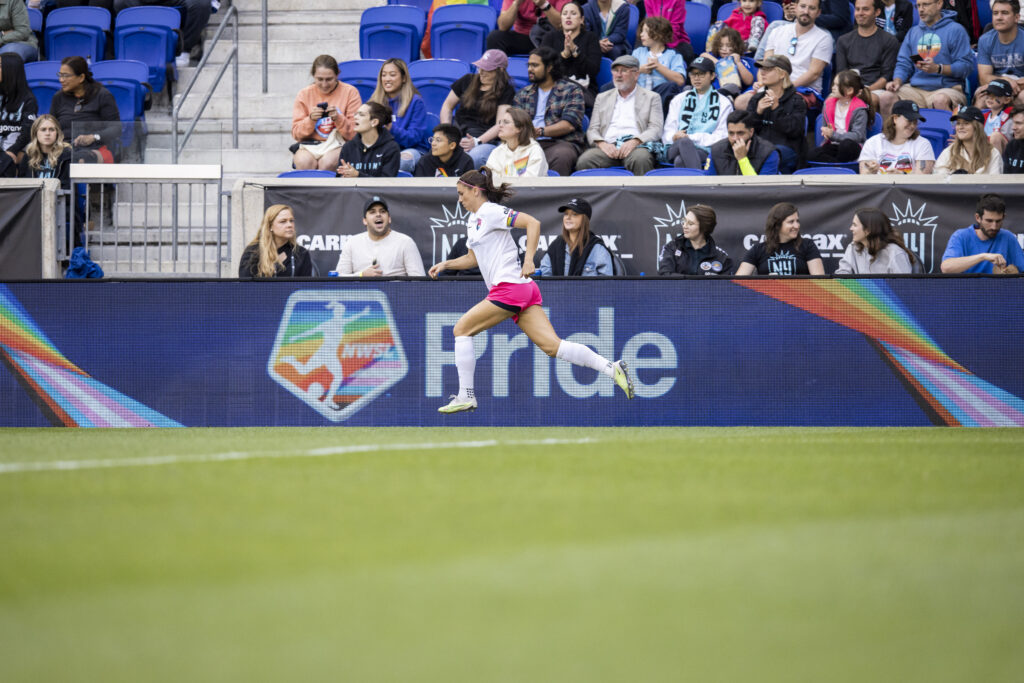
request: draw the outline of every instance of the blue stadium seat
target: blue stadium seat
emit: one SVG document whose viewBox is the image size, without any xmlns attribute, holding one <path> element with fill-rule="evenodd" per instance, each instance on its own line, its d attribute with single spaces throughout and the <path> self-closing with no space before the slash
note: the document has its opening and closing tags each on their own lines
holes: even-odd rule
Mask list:
<svg viewBox="0 0 1024 683">
<path fill-rule="evenodd" d="M 847 175 L 858 173 L 850 168 L 838 165 L 825 165 L 823 166 L 814 166 L 807 168 L 799 169 L 793 172 L 793 175 Z"/>
<path fill-rule="evenodd" d="M 859 162 L 855 161 L 849 162 L 820 162 L 808 161 L 807 163 L 809 168 L 819 168 L 823 167 L 832 168 L 842 168 L 850 170 L 855 174 L 859 173 Z"/>
<path fill-rule="evenodd" d="M 478 59 L 485 49 L 486 37 L 496 26 L 497 15 L 491 7 L 482 5 L 450 5 L 439 7 L 433 14 L 430 37 L 431 50 L 433 58 L 448 59 L 458 59 L 468 63 Z"/>
<path fill-rule="evenodd" d="M 700 54 L 705 46 L 711 22 L 711 7 L 694 2 L 686 3 L 686 13 L 684 26 L 696 54 Z"/>
<path fill-rule="evenodd" d="M 357 88 L 361 98 L 364 102 L 368 100 L 376 88 L 379 72 L 384 62 L 384 59 L 362 59 L 339 62 L 339 80 Z"/>
<path fill-rule="evenodd" d="M 26 79 L 30 81 L 34 80 L 39 81 L 47 80 L 59 82 L 57 75 L 59 71 L 61 64 L 60 60 L 51 60 L 47 61 L 41 61 L 31 62 L 24 64 Z"/>
<path fill-rule="evenodd" d="M 336 178 L 336 172 L 329 170 L 290 170 L 278 174 L 277 178 Z"/>
<path fill-rule="evenodd" d="M 43 15 L 40 9 L 30 7 L 27 8 L 30 24 L 30 28 L 33 32 L 38 34 L 42 32 L 43 28 Z"/>
<path fill-rule="evenodd" d="M 403 178 L 409 178 L 413 177 L 413 175 L 407 171 L 401 170 L 400 169 L 397 173 L 396 177 Z"/>
<path fill-rule="evenodd" d="M 559 173 L 551 169 L 549 169 L 547 173 L 548 178 L 549 177 L 561 177 Z"/>
<path fill-rule="evenodd" d="M 428 113 L 440 114 L 441 108 L 454 82 L 471 71 L 465 62 L 454 60 L 431 59 L 415 61 L 409 64 L 410 77 L 426 103 Z"/>
<path fill-rule="evenodd" d="M 177 9 L 157 6 L 126 8 L 117 15 L 113 37 L 116 58 L 120 60 L 137 60 L 146 64 L 149 70 L 147 81 L 151 84 L 154 92 L 163 92 L 166 82 L 167 67 L 171 66 L 172 72 L 176 76 L 175 57 L 179 40 L 179 31 L 181 23 L 181 14 Z"/>
<path fill-rule="evenodd" d="M 529 85 L 528 72 L 527 63 L 528 65 L 528 57 L 522 56 L 512 56 L 508 58 L 507 71 L 514 84 L 516 91 Z"/>
<path fill-rule="evenodd" d="M 945 130 L 951 135 L 954 129 L 953 124 L 950 120 L 951 112 L 943 109 L 938 109 L 920 108 L 919 113 L 922 119 L 918 127 L 924 127 Z"/>
<path fill-rule="evenodd" d="M 992 22 L 992 11 L 990 3 L 987 1 L 979 1 L 977 4 L 977 11 L 979 22 L 979 30 L 984 31 L 985 27 Z M 916 13 L 916 2 L 912 3 Z M 915 16 L 915 24 L 917 23 L 917 19 Z"/>
<path fill-rule="evenodd" d="M 94 63 L 91 68 L 95 79 L 103 84 L 113 95 L 117 104 L 122 125 L 121 145 L 127 148 L 133 140 L 136 120 L 141 121 L 145 133 L 145 101 L 147 91 L 150 87 L 148 82 L 149 68 L 145 63 L 134 60 L 110 60 Z"/>
<path fill-rule="evenodd" d="M 403 58 L 407 63 L 417 60 L 426 24 L 426 13 L 418 7 L 406 5 L 387 5 L 365 9 L 361 16 L 359 36 L 360 57 L 364 59 L 385 59 L 395 57 Z"/>
<path fill-rule="evenodd" d="M 388 0 L 387 5 L 409 5 L 417 7 L 423 10 L 425 13 L 429 11 L 433 3 L 433 0 Z"/>
<path fill-rule="evenodd" d="M 627 32 L 627 41 L 633 48 L 638 47 L 636 37 L 639 21 L 639 9 L 634 5 L 630 3 L 627 3 L 627 8 L 629 12 Z"/>
<path fill-rule="evenodd" d="M 612 81 L 612 76 L 611 69 L 612 59 L 605 57 L 601 57 L 601 64 L 596 79 L 597 85 L 599 90 L 606 84 Z"/>
<path fill-rule="evenodd" d="M 921 135 L 927 139 L 932 146 L 936 160 L 945 148 L 950 138 L 950 132 L 944 129 L 919 126 L 919 131 Z"/>
<path fill-rule="evenodd" d="M 623 167 L 612 167 L 608 168 L 598 168 L 577 170 L 570 175 L 574 176 L 633 176 L 632 173 Z"/>
<path fill-rule="evenodd" d="M 883 124 L 883 119 L 880 113 L 876 113 L 874 119 L 874 120 L 868 129 L 867 135 L 869 138 L 882 132 Z"/>
<path fill-rule="evenodd" d="M 38 115 L 48 114 L 53 96 L 62 89 L 58 80 L 38 80 L 27 82 L 30 88 L 37 101 L 38 107 Z"/>
<path fill-rule="evenodd" d="M 427 134 L 426 132 L 424 143 L 429 150 L 430 147 L 429 139 L 433 136 L 433 129 L 441 123 L 438 115 L 433 113 L 428 112 L 426 116 L 426 122 Z"/>
<path fill-rule="evenodd" d="M 707 174 L 701 169 L 666 167 L 664 168 L 656 168 L 646 173 L 645 176 L 703 176 Z"/>
<path fill-rule="evenodd" d="M 106 44 L 105 32 L 110 30 L 111 20 L 109 11 L 101 7 L 80 6 L 54 9 L 47 15 L 44 36 L 46 55 L 52 60 L 60 60 L 70 56 L 82 56 L 89 62 L 103 60 Z"/>
<path fill-rule="evenodd" d="M 776 2 L 766 1 L 762 3 L 761 10 L 765 15 L 768 24 L 774 21 L 784 19 L 784 12 L 781 4 Z M 729 2 L 722 5 L 717 12 L 716 21 L 723 21 L 739 6 L 739 2 Z M 689 4 L 686 9 L 689 11 Z"/>
<path fill-rule="evenodd" d="M 53 95 L 62 88 L 57 75 L 61 65 L 60 61 L 37 61 L 24 64 L 27 83 L 38 101 L 38 115 L 49 113 L 49 109 Z"/>
</svg>

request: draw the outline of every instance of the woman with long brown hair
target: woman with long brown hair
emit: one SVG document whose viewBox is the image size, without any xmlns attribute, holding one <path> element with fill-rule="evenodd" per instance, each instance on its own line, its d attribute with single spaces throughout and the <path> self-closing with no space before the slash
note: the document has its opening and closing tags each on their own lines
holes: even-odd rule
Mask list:
<svg viewBox="0 0 1024 683">
<path fill-rule="evenodd" d="M 896 274 L 913 272 L 913 265 L 918 259 L 908 250 L 899 234 L 895 231 L 888 217 L 877 208 L 858 208 L 855 213 L 850 227 L 851 241 L 844 254 L 835 274 Z"/>
<path fill-rule="evenodd" d="M 497 116 L 513 104 L 515 90 L 507 71 L 508 58 L 502 50 L 492 49 L 486 51 L 481 58 L 472 64 L 477 67 L 477 73 L 464 75 L 454 83 L 442 106 L 440 117 L 441 123 L 452 123 L 454 110 L 454 124 L 459 127 L 463 135 L 460 145 L 469 155 L 477 167 L 484 165 L 488 157 L 497 145 Z"/>
<path fill-rule="evenodd" d="M 535 131 L 530 114 L 523 109 L 512 107 L 500 114 L 497 119 L 498 130 L 501 143 L 488 157 L 487 164 L 497 175 L 507 177 L 546 177 L 548 173 L 548 164 L 544 151 L 535 139 Z"/>
<path fill-rule="evenodd" d="M 295 222 L 292 208 L 286 205 L 276 204 L 267 208 L 256 236 L 244 250 L 239 263 L 239 278 L 306 277 L 314 275 L 314 268 L 308 251 L 297 244 L 295 236 Z"/>
<path fill-rule="evenodd" d="M 558 209 L 563 215 L 562 234 L 551 241 L 540 265 L 541 274 L 547 276 L 614 276 L 614 266 L 612 256 L 601 237 L 591 231 L 592 208 L 586 200 L 578 197 L 572 199 Z"/>
<path fill-rule="evenodd" d="M 530 277 L 534 271 L 534 259 L 540 235 L 540 223 L 536 218 L 498 204 L 512 195 L 507 183 L 495 186 L 490 168 L 482 168 L 462 174 L 457 185 L 460 205 L 470 213 L 467 223 L 467 253 L 459 258 L 440 262 L 430 268 L 429 275 L 435 279 L 443 270 L 461 270 L 478 266 L 488 290 L 488 296 L 464 314 L 453 327 L 455 360 L 459 378 L 459 392 L 438 412 L 451 413 L 476 409 L 478 404 L 475 396 L 473 378 L 476 359 L 472 337 L 510 318 L 525 332 L 528 338 L 549 356 L 594 369 L 608 376 L 632 399 L 633 384 L 624 361 L 610 362 L 585 345 L 559 339 L 543 309 L 539 288 Z M 511 235 L 511 228 L 525 229 L 527 233 L 526 252 L 521 266 L 516 245 Z"/>
<path fill-rule="evenodd" d="M 936 162 L 935 174 L 1002 174 L 1002 155 L 994 148 L 985 132 L 984 126 L 985 118 L 983 113 L 975 107 L 964 107 L 951 117 L 954 127 L 953 142 L 943 150 Z"/>
<path fill-rule="evenodd" d="M 756 274 L 788 276 L 795 275 L 825 275 L 822 258 L 813 240 L 803 239 L 799 232 L 801 227 L 797 207 L 789 202 L 776 203 L 770 210 L 766 220 L 764 241 L 756 244 L 746 253 L 736 272 L 737 277 Z"/>
</svg>

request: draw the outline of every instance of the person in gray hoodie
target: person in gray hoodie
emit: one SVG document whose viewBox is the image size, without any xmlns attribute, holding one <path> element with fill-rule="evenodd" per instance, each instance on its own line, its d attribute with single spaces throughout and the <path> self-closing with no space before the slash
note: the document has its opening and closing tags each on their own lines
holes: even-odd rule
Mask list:
<svg viewBox="0 0 1024 683">
<path fill-rule="evenodd" d="M 337 176 L 350 178 L 363 177 L 397 177 L 400 165 L 401 149 L 387 128 L 392 120 L 391 109 L 377 102 L 366 102 L 359 107 L 354 116 L 354 120 L 356 135 L 343 146 L 341 150 Z"/>
<path fill-rule="evenodd" d="M 883 93 L 882 110 L 886 111 L 896 99 L 906 99 L 916 102 L 919 107 L 953 111 L 954 107 L 963 106 L 966 102 L 963 85 L 969 73 L 977 67 L 967 31 L 956 21 L 956 13 L 942 10 L 942 0 L 918 0 L 919 23 L 910 29 L 899 51 L 893 80 L 886 85 L 887 93 Z"/>
</svg>

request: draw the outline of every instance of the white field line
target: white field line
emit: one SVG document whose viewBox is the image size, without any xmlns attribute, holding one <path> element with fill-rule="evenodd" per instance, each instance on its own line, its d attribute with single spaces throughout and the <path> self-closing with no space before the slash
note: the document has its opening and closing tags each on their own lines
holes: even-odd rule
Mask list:
<svg viewBox="0 0 1024 683">
<path fill-rule="evenodd" d="M 211 463 L 262 459 L 323 457 L 353 453 L 414 451 L 418 450 L 486 448 L 496 446 L 538 446 L 597 443 L 600 439 L 589 438 L 569 439 L 549 438 L 545 439 L 500 441 L 496 440 L 463 441 L 440 443 L 367 444 L 318 448 L 302 451 L 270 452 L 229 452 L 208 454 L 156 456 L 135 458 L 0 463 L 0 475 L 27 472 L 58 471 L 171 465 L 187 463 Z"/>
</svg>

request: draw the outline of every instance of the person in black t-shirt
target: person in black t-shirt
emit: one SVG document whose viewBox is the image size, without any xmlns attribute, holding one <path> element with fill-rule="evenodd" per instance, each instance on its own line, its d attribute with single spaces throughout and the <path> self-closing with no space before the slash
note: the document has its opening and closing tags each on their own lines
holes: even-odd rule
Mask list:
<svg viewBox="0 0 1024 683">
<path fill-rule="evenodd" d="M 453 123 L 453 110 L 458 104 L 458 110 L 454 113 L 454 123 L 464 134 L 459 146 L 472 158 L 476 168 L 485 165 L 490 154 L 498 145 L 496 120 L 499 114 L 514 102 L 515 88 L 507 72 L 508 57 L 500 50 L 492 49 L 486 51 L 482 57 L 472 64 L 478 68 L 477 73 L 464 75 L 454 83 L 442 106 L 440 117 L 441 123 Z"/>
<path fill-rule="evenodd" d="M 430 154 L 423 155 L 417 163 L 413 175 L 417 177 L 457 177 L 474 168 L 473 160 L 458 146 L 462 136 L 460 131 L 456 126 L 449 124 L 440 124 L 434 127 L 432 136 L 430 140 L 431 148 Z"/>
<path fill-rule="evenodd" d="M 658 274 L 662 276 L 671 275 L 730 275 L 735 267 L 728 254 L 716 244 L 711 235 L 716 225 L 717 219 L 714 210 L 709 206 L 698 204 L 689 208 L 684 218 L 682 234 L 664 246 L 659 259 Z"/>
<path fill-rule="evenodd" d="M 1012 118 L 1013 126 L 1013 139 L 1007 143 L 1003 153 L 1003 172 L 1007 174 L 1024 174 L 1024 109 L 1015 113 Z"/>
<path fill-rule="evenodd" d="M 764 241 L 754 245 L 746 254 L 736 272 L 737 277 L 754 274 L 787 276 L 796 275 L 825 275 L 822 258 L 813 240 L 801 238 L 798 208 L 791 203 L 777 203 L 770 209 L 766 222 Z"/>
<path fill-rule="evenodd" d="M 243 251 L 239 263 L 239 278 L 307 277 L 317 274 L 308 251 L 296 243 L 294 213 L 290 206 L 277 204 L 267 208 L 256 235 Z"/>
</svg>

